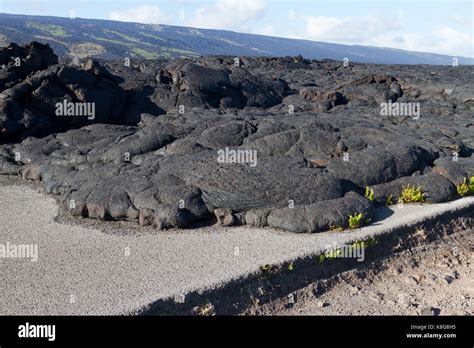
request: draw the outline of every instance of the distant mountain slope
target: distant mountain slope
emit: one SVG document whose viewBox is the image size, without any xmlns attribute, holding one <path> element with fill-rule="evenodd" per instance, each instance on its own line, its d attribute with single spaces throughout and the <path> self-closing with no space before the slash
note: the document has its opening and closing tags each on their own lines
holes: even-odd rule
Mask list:
<svg viewBox="0 0 474 348">
<path fill-rule="evenodd" d="M 16 15 L 0 13 L 0 46 L 13 42 L 24 44 L 33 40 L 48 43 L 59 56 L 77 56 L 81 58 L 87 56 L 109 59 L 139 58 L 152 59 L 162 57 L 166 58 L 182 56 L 205 55 L 266 56 L 292 56 L 301 55 L 306 58 L 315 59 L 329 59 L 342 60 L 346 57 L 350 60 L 356 62 L 388 64 L 436 64 L 451 65 L 454 57 L 442 55 L 355 45 L 353 46 L 239 33 L 222 30 L 199 29 L 164 25 L 149 25 L 134 23 L 90 19 Z M 457 57 L 459 64 L 474 64 L 474 58 Z"/>
</svg>

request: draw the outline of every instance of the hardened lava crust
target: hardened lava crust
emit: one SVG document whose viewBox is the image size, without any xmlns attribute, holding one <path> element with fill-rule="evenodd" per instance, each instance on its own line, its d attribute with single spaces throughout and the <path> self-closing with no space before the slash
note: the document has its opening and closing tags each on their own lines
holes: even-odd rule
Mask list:
<svg viewBox="0 0 474 348">
<path fill-rule="evenodd" d="M 64 211 L 71 215 L 106 220 L 126 219 L 161 229 L 191 227 L 198 222 L 213 221 L 225 225 L 268 226 L 294 232 L 314 232 L 351 227 L 350 217 L 355 217 L 356 226 L 371 222 L 375 206 L 396 203 L 408 186 L 421 192 L 426 203 L 444 202 L 458 198 L 474 176 L 474 68 L 470 66 L 379 65 L 307 60 L 300 57 L 207 57 L 136 62 L 87 60 L 77 64 L 59 60 L 49 46 L 34 42 L 22 47 L 12 44 L 0 50 L 0 172 L 39 182 L 47 192 L 60 198 Z"/>
</svg>

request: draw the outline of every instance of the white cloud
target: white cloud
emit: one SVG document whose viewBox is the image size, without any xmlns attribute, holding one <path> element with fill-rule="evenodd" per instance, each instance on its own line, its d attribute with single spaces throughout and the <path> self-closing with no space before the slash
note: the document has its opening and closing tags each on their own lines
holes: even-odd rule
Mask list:
<svg viewBox="0 0 474 348">
<path fill-rule="evenodd" d="M 150 5 L 142 5 L 135 8 L 123 11 L 118 11 L 110 12 L 108 16 L 110 20 L 114 20 L 128 22 L 135 22 L 149 24 L 157 24 L 162 23 L 165 19 L 159 7 Z"/>
<path fill-rule="evenodd" d="M 400 21 L 395 19 L 391 20 L 385 16 L 345 17 L 347 18 L 323 17 L 321 16 L 317 17 L 307 16 L 307 37 L 313 40 L 320 41 L 325 41 L 348 44 L 355 43 L 361 43 L 369 40 L 373 37 L 383 33 L 394 31 L 400 29 Z"/>
<path fill-rule="evenodd" d="M 318 41 L 339 43 L 346 44 L 357 44 L 384 47 L 389 47 L 413 51 L 437 53 L 455 56 L 461 56 L 474 57 L 473 44 L 473 37 L 466 33 L 461 32 L 449 27 L 445 27 L 439 28 L 428 33 L 414 33 L 403 30 L 401 23 L 394 15 L 392 19 L 385 16 L 347 17 L 346 18 L 324 17 L 312 17 L 308 16 L 306 19 L 306 38 Z"/>
<path fill-rule="evenodd" d="M 438 52 L 454 55 L 457 54 L 469 56 L 474 57 L 474 49 L 473 38 L 468 34 L 460 32 L 448 27 L 443 27 L 433 32 L 433 37 L 435 38 L 435 42 L 425 48 L 426 50 L 430 50 L 430 46 Z"/>
<path fill-rule="evenodd" d="M 455 56 L 459 56 L 474 57 L 473 38 L 468 34 L 460 32 L 448 27 L 443 27 L 433 31 L 427 35 L 411 33 L 402 33 L 396 37 L 388 35 L 382 35 L 371 40 L 369 44 L 378 46 L 393 47 L 413 51 L 437 53 Z"/>
<path fill-rule="evenodd" d="M 267 9 L 265 0 L 217 0 L 198 7 L 190 17 L 186 15 L 185 20 L 178 20 L 178 16 L 172 17 L 166 16 L 160 7 L 151 5 L 143 5 L 123 11 L 109 12 L 109 19 L 150 24 L 171 24 L 213 29 L 225 29 L 265 35 L 301 38 L 318 41 L 346 44 L 355 44 L 396 48 L 414 51 L 438 53 L 456 56 L 463 56 L 474 57 L 473 38 L 469 32 L 463 32 L 447 26 L 441 27 L 431 32 L 411 32 L 406 30 L 397 15 L 377 14 L 362 16 L 334 17 L 298 15 L 298 21 L 303 21 L 302 31 L 299 26 L 290 26 L 282 28 L 268 18 L 264 17 Z M 453 24 L 467 21 L 465 16 L 457 15 L 450 18 Z M 178 2 L 187 2 L 190 0 L 174 0 Z"/>
<path fill-rule="evenodd" d="M 218 29 L 225 29 L 243 31 L 247 32 L 251 30 L 256 20 L 263 16 L 266 7 L 263 0 L 217 0 L 214 4 L 202 6 L 196 10 L 192 19 L 186 24 L 188 25 L 201 28 Z"/>
<path fill-rule="evenodd" d="M 256 32 L 256 34 L 264 35 L 269 36 L 274 36 L 275 34 L 275 29 L 273 25 L 266 25 Z"/>
</svg>

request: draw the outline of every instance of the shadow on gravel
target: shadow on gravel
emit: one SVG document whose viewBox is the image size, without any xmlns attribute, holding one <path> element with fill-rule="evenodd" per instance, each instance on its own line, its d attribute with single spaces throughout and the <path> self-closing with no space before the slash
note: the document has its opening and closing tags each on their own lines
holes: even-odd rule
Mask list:
<svg viewBox="0 0 474 348">
<path fill-rule="evenodd" d="M 267 265 L 258 272 L 250 275 L 243 279 L 239 279 L 212 290 L 198 291 L 171 299 L 157 301 L 142 311 L 140 315 L 234 315 L 245 314 L 250 308 L 272 302 L 279 299 L 292 298 L 296 303 L 297 299 L 294 292 L 307 287 L 312 287 L 314 296 L 318 297 L 323 293 L 331 289 L 337 281 L 334 276 L 346 271 L 355 270 L 358 277 L 365 278 L 369 271 L 376 272 L 382 270 L 383 259 L 402 251 L 422 244 L 429 243 L 458 231 L 464 231 L 470 229 L 474 226 L 474 212 L 470 206 L 455 213 L 446 214 L 442 217 L 435 217 L 411 228 L 400 228 L 375 238 L 376 245 L 366 248 L 364 262 L 357 262 L 356 259 L 338 258 L 321 262 L 318 255 L 296 260 L 290 263 L 279 265 Z M 289 300 L 288 307 L 293 306 Z M 388 208 L 384 213 L 390 213 Z"/>
<path fill-rule="evenodd" d="M 381 208 L 376 209 L 374 213 L 374 222 L 371 224 L 375 226 L 380 225 L 381 225 L 383 221 L 394 214 L 394 211 L 390 208 L 385 207 L 381 207 Z"/>
</svg>

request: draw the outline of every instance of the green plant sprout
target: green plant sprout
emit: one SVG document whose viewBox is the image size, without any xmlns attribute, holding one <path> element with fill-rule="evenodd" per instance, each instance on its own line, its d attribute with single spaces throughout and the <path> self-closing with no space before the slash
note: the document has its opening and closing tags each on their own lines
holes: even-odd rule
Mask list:
<svg viewBox="0 0 474 348">
<path fill-rule="evenodd" d="M 417 203 L 425 202 L 426 198 L 425 199 L 425 194 L 422 190 L 421 187 L 417 187 L 408 185 L 407 186 L 403 188 L 401 194 L 399 198 L 399 202 L 404 203 Z"/>
<path fill-rule="evenodd" d="M 351 229 L 355 229 L 361 227 L 361 224 L 363 216 L 362 213 L 357 213 L 359 214 L 350 215 L 349 218 L 349 228 Z"/>
<path fill-rule="evenodd" d="M 366 198 L 372 202 L 374 202 L 375 198 L 375 197 L 373 189 L 367 186 L 366 185 L 365 192 L 365 196 L 364 194 L 365 198 Z"/>
<path fill-rule="evenodd" d="M 472 176 L 468 183 L 468 179 L 465 177 L 463 182 L 462 183 L 457 185 L 456 188 L 458 195 L 462 197 L 469 195 L 473 195 L 474 193 L 474 176 Z"/>
<path fill-rule="evenodd" d="M 467 181 L 467 178 L 464 178 L 464 181 L 460 184 L 457 185 L 456 188 L 458 195 L 462 197 L 469 195 L 471 190 L 470 191 L 470 186 Z"/>
</svg>

